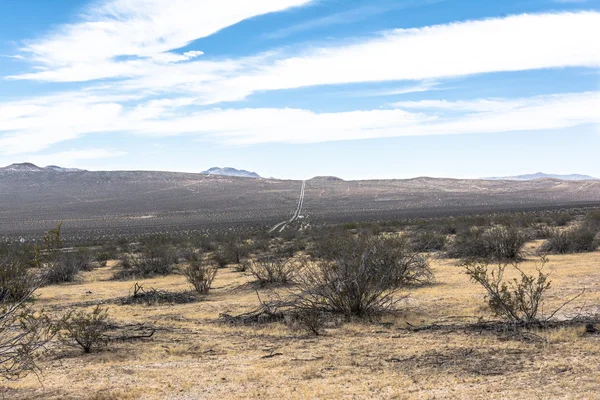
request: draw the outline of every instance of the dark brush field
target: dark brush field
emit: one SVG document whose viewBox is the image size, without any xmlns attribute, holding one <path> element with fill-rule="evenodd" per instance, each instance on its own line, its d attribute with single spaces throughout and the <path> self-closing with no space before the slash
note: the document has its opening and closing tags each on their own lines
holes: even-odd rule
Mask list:
<svg viewBox="0 0 600 400">
<path fill-rule="evenodd" d="M 302 181 L 265 179 L 254 179 L 167 172 L 58 172 L 54 171 L 32 172 L 1 171 L 0 176 L 0 236 L 39 235 L 62 221 L 66 231 L 94 234 L 120 234 L 146 232 L 222 229 L 238 226 L 267 227 L 289 218 L 295 212 Z M 336 178 L 321 177 L 307 180 L 303 214 L 305 220 L 317 223 L 328 222 L 377 220 L 496 212 L 595 206 L 600 205 L 600 181 L 563 181 L 548 179 L 529 181 L 496 181 L 420 178 L 404 180 L 343 181 Z"/>
</svg>

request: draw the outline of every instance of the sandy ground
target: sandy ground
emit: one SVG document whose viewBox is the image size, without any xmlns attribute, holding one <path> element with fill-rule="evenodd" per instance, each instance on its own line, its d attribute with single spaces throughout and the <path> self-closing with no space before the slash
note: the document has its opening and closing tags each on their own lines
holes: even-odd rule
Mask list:
<svg viewBox="0 0 600 400">
<path fill-rule="evenodd" d="M 253 398 L 300 399 L 591 399 L 600 398 L 600 335 L 585 334 L 582 327 L 535 332 L 546 340 L 530 342 L 484 332 L 406 331 L 407 323 L 419 325 L 437 322 L 474 321 L 476 316 L 491 318 L 486 309 L 482 289 L 471 282 L 454 260 L 431 260 L 436 279 L 436 284 L 410 290 L 401 315 L 374 323 L 353 322 L 329 329 L 321 336 L 310 336 L 280 323 L 257 326 L 232 326 L 218 322 L 219 313 L 234 314 L 250 310 L 258 305 L 256 293 L 248 283 L 252 276 L 229 269 L 220 269 L 211 293 L 201 301 L 182 305 L 118 305 L 114 299 L 128 295 L 135 281 L 117 282 L 108 280 L 116 266 L 112 262 L 105 268 L 82 274 L 79 283 L 41 288 L 36 306 L 59 315 L 69 309 L 91 309 L 95 303 L 104 302 L 112 319 L 119 324 L 148 323 L 160 328 L 150 340 L 115 343 L 99 353 L 85 355 L 76 349 L 57 349 L 42 356 L 39 361 L 41 371 L 18 381 L 0 383 L 0 389 L 7 399 L 240 399 Z M 585 295 L 566 308 L 564 314 L 600 311 L 600 256 L 599 252 L 579 255 L 551 256 L 547 268 L 552 274 L 553 286 L 543 309 L 549 310 L 586 287 Z M 173 291 L 190 290 L 183 277 L 175 276 L 144 280 L 144 286 Z M 532 257 L 522 266 L 531 271 L 537 263 L 532 255 L 539 243 L 532 243 L 527 246 Z M 264 298 L 274 295 L 270 289 L 260 289 L 260 295 Z"/>
</svg>

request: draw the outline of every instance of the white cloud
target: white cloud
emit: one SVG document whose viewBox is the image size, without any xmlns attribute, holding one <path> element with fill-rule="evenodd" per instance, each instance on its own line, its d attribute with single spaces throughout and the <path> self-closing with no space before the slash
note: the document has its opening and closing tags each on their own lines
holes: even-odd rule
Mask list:
<svg viewBox="0 0 600 400">
<path fill-rule="evenodd" d="M 107 149 L 90 148 L 90 149 L 69 150 L 50 154 L 26 156 L 26 159 L 35 164 L 40 166 L 53 165 L 58 165 L 62 167 L 68 167 L 79 164 L 78 162 L 85 160 L 91 160 L 122 156 L 127 154 L 126 152 Z"/>
<path fill-rule="evenodd" d="M 276 61 L 254 72 L 239 76 L 216 85 L 222 91 L 233 90 L 249 94 L 258 91 L 288 89 L 320 85 L 386 81 L 435 79 L 494 72 L 569 67 L 600 67 L 600 49 L 595 38 L 600 37 L 600 12 L 574 13 L 529 15 L 525 14 L 506 18 L 467 22 L 413 29 L 401 29 L 385 33 L 382 37 L 344 46 L 317 49 L 297 56 Z"/>
<path fill-rule="evenodd" d="M 158 57 L 174 49 L 182 48 L 194 40 L 211 35 L 220 30 L 246 19 L 263 14 L 285 10 L 292 7 L 308 4 L 312 0 L 221 0 L 217 2 L 210 0 L 106 0 L 88 9 L 81 22 L 63 26 L 48 37 L 28 43 L 22 51 L 31 54 L 34 60 L 50 67 L 83 66 L 98 63 L 102 64 L 118 56 L 131 56 L 151 58 Z"/>
<path fill-rule="evenodd" d="M 146 16 L 138 18 L 124 11 L 117 12 L 116 28 L 105 21 L 88 22 L 63 29 L 59 35 L 41 41 L 27 48 L 43 66 L 43 70 L 15 76 L 10 78 L 52 81 L 82 81 L 111 77 L 124 79 L 114 83 L 108 82 L 101 88 L 123 92 L 186 93 L 197 97 L 202 104 L 243 100 L 254 92 L 324 85 L 370 82 L 432 80 L 483 73 L 569 67 L 600 68 L 600 48 L 596 42 L 600 34 L 600 12 L 589 12 L 523 15 L 384 32 L 377 36 L 326 47 L 296 48 L 269 52 L 248 57 L 214 60 L 192 54 L 175 54 L 172 50 L 191 41 L 195 36 L 209 34 L 214 28 L 197 30 L 189 20 L 195 13 L 181 10 L 181 5 L 188 2 L 174 1 L 174 11 L 166 11 L 153 23 Z M 306 3 L 300 0 L 287 0 L 275 6 L 273 1 L 264 2 L 261 11 Z M 146 57 L 141 59 L 117 59 L 118 55 L 136 55 Z M 219 17 L 220 27 L 237 18 Z M 146 12 L 153 15 L 158 4 L 155 0 Z M 113 46 L 116 36 L 125 36 L 124 43 Z M 247 16 L 259 11 L 247 5 Z M 147 42 L 140 39 L 145 31 L 150 33 Z M 181 23 L 175 18 L 186 13 L 186 20 Z"/>
<path fill-rule="evenodd" d="M 108 132 L 127 132 L 142 135 L 193 135 L 217 141 L 240 144 L 274 142 L 298 143 L 418 135 L 479 133 L 566 128 L 579 125 L 600 123 L 598 92 L 515 99 L 477 99 L 470 101 L 429 101 L 393 103 L 394 109 L 317 113 L 304 109 L 260 108 L 202 110 L 199 106 L 241 100 L 256 92 L 349 83 L 403 81 L 403 88 L 386 90 L 387 94 L 431 90 L 442 78 L 483 73 L 551 68 L 600 66 L 600 49 L 596 42 L 600 34 L 600 12 L 523 15 L 385 32 L 377 36 L 328 47 L 274 51 L 247 57 L 215 60 L 195 49 L 179 54 L 178 49 L 196 39 L 251 16 L 306 4 L 308 0 L 213 1 L 169 0 L 114 0 L 90 10 L 84 22 L 63 27 L 51 36 L 28 44 L 24 52 L 40 69 L 13 78 L 63 82 L 93 80 L 112 77 L 120 79 L 85 85 L 80 90 L 14 102 L 0 104 L 0 154 L 27 154 L 89 134 Z"/>
<path fill-rule="evenodd" d="M 281 108 L 215 109 L 191 112 L 189 107 L 196 99 L 188 97 L 157 100 L 131 107 L 123 107 L 114 103 L 85 103 L 74 100 L 55 103 L 43 101 L 30 105 L 17 104 L 0 107 L 0 128 L 7 133 L 0 137 L 0 154 L 30 153 L 57 143 L 93 133 L 110 132 L 125 132 L 139 135 L 156 136 L 188 135 L 213 141 L 234 144 L 250 144 L 276 142 L 301 143 L 407 136 L 488 133 L 530 130 L 560 129 L 589 124 L 600 124 L 600 91 L 514 99 L 481 99 L 451 102 L 430 101 L 397 103 L 398 109 L 364 110 L 330 113 L 316 113 L 309 110 Z M 461 112 L 447 114 L 447 109 Z"/>
</svg>

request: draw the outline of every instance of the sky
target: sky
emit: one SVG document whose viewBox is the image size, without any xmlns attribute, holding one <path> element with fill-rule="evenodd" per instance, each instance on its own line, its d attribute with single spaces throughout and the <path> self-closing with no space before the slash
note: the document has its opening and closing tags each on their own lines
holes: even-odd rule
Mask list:
<svg viewBox="0 0 600 400">
<path fill-rule="evenodd" d="M 600 174 L 600 0 L 130 0 L 0 0 L 0 166 L 20 162 L 100 170 L 158 170 L 199 172 L 215 166 L 243 168 L 267 177 L 302 179 L 324 174 L 350 179 L 410 178 L 420 176 L 467 178 L 516 175 L 534 172 Z"/>
</svg>

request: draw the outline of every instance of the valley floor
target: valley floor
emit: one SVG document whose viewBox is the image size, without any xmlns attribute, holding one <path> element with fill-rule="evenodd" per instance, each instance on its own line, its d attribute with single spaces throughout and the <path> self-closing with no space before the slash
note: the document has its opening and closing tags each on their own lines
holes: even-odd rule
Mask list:
<svg viewBox="0 0 600 400">
<path fill-rule="evenodd" d="M 36 306 L 59 314 L 68 308 L 92 308 L 94 304 L 103 303 L 109 307 L 109 315 L 118 324 L 147 323 L 159 328 L 150 340 L 114 343 L 103 351 L 85 356 L 76 349 L 48 353 L 39 360 L 40 373 L 0 386 L 5 399 L 235 399 L 258 398 L 291 399 L 343 398 L 352 399 L 591 399 L 600 397 L 600 334 L 586 334 L 584 326 L 534 332 L 544 340 L 526 340 L 484 331 L 438 330 L 410 331 L 405 328 L 435 323 L 476 322 L 475 316 L 493 318 L 486 312 L 483 289 L 469 280 L 454 260 L 433 260 L 431 264 L 436 277 L 436 284 L 410 290 L 402 315 L 371 323 L 356 321 L 329 329 L 322 336 L 309 336 L 280 323 L 251 326 L 228 325 L 219 321 L 219 313 L 238 314 L 258 307 L 257 294 L 250 283 L 252 276 L 229 269 L 220 269 L 209 295 L 203 301 L 182 305 L 121 305 L 115 300 L 128 295 L 135 281 L 110 281 L 115 262 L 104 268 L 83 274 L 79 283 L 41 288 Z M 585 295 L 565 308 L 565 315 L 581 312 L 600 312 L 600 252 L 577 255 L 551 256 L 548 266 L 553 284 L 545 309 L 549 310 L 586 288 Z M 144 287 L 177 291 L 190 290 L 182 275 L 144 280 Z M 263 300 L 273 296 L 273 290 L 263 289 L 258 291 Z M 532 254 L 523 267 L 530 270 L 537 263 Z M 528 246 L 531 255 L 538 242 Z M 289 289 L 275 289 L 280 293 Z"/>
</svg>

